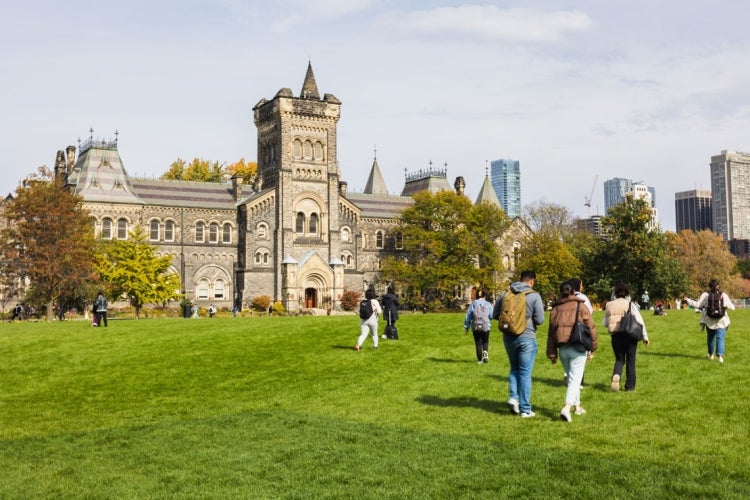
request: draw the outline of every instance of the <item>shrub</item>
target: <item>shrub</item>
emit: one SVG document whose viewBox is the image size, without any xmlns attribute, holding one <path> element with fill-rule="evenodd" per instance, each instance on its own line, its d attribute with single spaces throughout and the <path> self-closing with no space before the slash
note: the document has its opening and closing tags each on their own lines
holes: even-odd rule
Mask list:
<svg viewBox="0 0 750 500">
<path fill-rule="evenodd" d="M 280 301 L 277 301 L 273 303 L 272 310 L 272 314 L 279 315 L 283 315 L 286 311 L 283 305 Z"/>
<path fill-rule="evenodd" d="M 353 311 L 358 308 L 359 303 L 362 297 L 362 293 L 352 290 L 345 289 L 342 295 L 341 302 L 341 308 L 345 311 Z"/>
<path fill-rule="evenodd" d="M 268 310 L 272 303 L 271 297 L 267 295 L 262 295 L 253 297 L 250 304 L 253 309 L 260 311 L 268 311 Z"/>
</svg>

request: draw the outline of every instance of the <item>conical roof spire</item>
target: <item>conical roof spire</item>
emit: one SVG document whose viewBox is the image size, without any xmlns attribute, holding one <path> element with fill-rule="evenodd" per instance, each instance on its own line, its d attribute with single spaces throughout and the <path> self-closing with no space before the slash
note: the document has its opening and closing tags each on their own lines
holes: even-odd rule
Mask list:
<svg viewBox="0 0 750 500">
<path fill-rule="evenodd" d="M 302 88 L 300 96 L 301 98 L 310 99 L 320 99 L 320 96 L 310 61 L 309 60 L 307 70 L 304 82 Z"/>
<path fill-rule="evenodd" d="M 388 191 L 377 162 L 377 159 L 374 159 L 370 174 L 367 181 L 364 191 L 365 194 L 382 195 L 387 195 Z"/>
<path fill-rule="evenodd" d="M 481 204 L 484 200 L 498 207 L 503 208 L 493 188 L 488 174 L 486 174 L 484 180 L 483 184 L 475 203 L 477 205 Z"/>
</svg>

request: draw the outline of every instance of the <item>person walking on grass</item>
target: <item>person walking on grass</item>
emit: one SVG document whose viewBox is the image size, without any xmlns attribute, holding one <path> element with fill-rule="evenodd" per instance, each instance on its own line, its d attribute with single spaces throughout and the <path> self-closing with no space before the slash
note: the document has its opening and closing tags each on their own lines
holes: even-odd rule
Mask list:
<svg viewBox="0 0 750 500">
<path fill-rule="evenodd" d="M 725 336 L 730 323 L 729 317 L 727 313 L 728 309 L 735 310 L 735 306 L 726 293 L 722 292 L 719 285 L 719 281 L 715 279 L 711 279 L 708 284 L 709 290 L 702 293 L 698 301 L 686 297 L 685 299 L 689 305 L 697 309 L 703 309 L 703 314 L 700 322 L 702 326 L 706 328 L 708 353 L 707 358 L 713 361 L 715 353 L 720 363 L 724 363 L 725 347 Z"/>
<path fill-rule="evenodd" d="M 584 304 L 584 299 L 574 291 L 573 284 L 569 281 L 563 283 L 560 287 L 560 299 L 550 312 L 550 318 L 546 352 L 553 365 L 560 360 L 567 375 L 567 387 L 564 406 L 560 412 L 560 417 L 567 422 L 572 422 L 571 408 L 576 415 L 583 415 L 585 411 L 580 402 L 581 386 L 588 354 L 583 346 L 569 343 L 573 327 L 579 320 L 585 323 L 590 330 L 592 343 L 592 352 L 598 348 L 598 338 L 596 328 L 589 310 Z"/>
<path fill-rule="evenodd" d="M 574 291 L 576 296 L 583 299 L 583 303 L 588 309 L 591 314 L 593 314 L 593 307 L 591 303 L 589 298 L 583 293 L 583 284 L 580 278 L 575 277 L 568 280 L 568 282 L 572 287 Z M 569 373 L 564 369 L 564 381 L 567 385 Z M 589 353 L 588 358 L 589 360 L 593 359 L 593 354 Z M 581 389 L 584 385 L 584 380 L 582 377 L 581 382 Z"/>
<path fill-rule="evenodd" d="M 485 299 L 486 295 L 483 290 L 479 290 L 474 301 L 471 302 L 467 310 L 464 322 L 464 330 L 466 334 L 471 327 L 473 334 L 478 364 L 489 363 L 488 347 L 490 331 L 490 318 L 492 311 L 492 305 Z"/>
<path fill-rule="evenodd" d="M 108 302 L 104 295 L 103 291 L 99 291 L 96 298 L 93 306 L 94 312 L 94 322 L 93 326 L 100 326 L 103 321 L 104 327 L 108 326 L 107 316 Z"/>
<path fill-rule="evenodd" d="M 643 343 L 646 347 L 649 343 L 648 334 L 644 322 L 637 305 L 632 303 L 628 286 L 620 280 L 615 286 L 613 295 L 615 298 L 606 304 L 603 322 L 611 336 L 612 347 L 615 357 L 615 361 L 610 387 L 612 391 L 619 391 L 623 369 L 625 365 L 626 372 L 625 391 L 634 391 L 636 384 L 636 357 L 638 341 L 631 338 L 627 333 L 619 331 L 621 327 L 621 320 L 629 308 L 636 321 L 643 326 Z"/>
<path fill-rule="evenodd" d="M 395 328 L 395 324 L 399 317 L 398 312 L 399 303 L 398 298 L 394 292 L 393 286 L 388 286 L 386 293 L 382 297 L 382 302 L 383 316 L 387 323 L 389 325 Z M 381 338 L 388 338 L 385 332 Z"/>
<path fill-rule="evenodd" d="M 520 274 L 520 281 L 512 282 L 509 289 L 498 297 L 493 310 L 492 319 L 499 319 L 503 309 L 503 300 L 513 300 L 514 295 L 523 294 L 525 301 L 525 312 L 526 326 L 520 334 L 509 333 L 503 332 L 503 342 L 510 364 L 508 380 L 509 384 L 509 395 L 508 404 L 513 414 L 519 414 L 524 418 L 535 417 L 531 403 L 532 373 L 538 348 L 536 337 L 536 328 L 544 322 L 544 306 L 539 293 L 533 291 L 536 275 L 533 271 L 525 270 Z"/>
<path fill-rule="evenodd" d="M 365 297 L 360 304 L 360 335 L 354 349 L 359 352 L 362 345 L 367 337 L 368 333 L 371 335 L 374 349 L 378 349 L 378 317 L 382 312 L 381 307 L 376 298 L 374 289 L 369 288 L 365 293 Z"/>
</svg>

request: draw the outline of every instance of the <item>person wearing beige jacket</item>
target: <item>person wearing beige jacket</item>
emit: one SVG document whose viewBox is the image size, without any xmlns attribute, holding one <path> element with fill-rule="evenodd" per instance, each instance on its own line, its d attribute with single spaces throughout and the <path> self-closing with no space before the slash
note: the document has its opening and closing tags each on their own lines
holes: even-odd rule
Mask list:
<svg viewBox="0 0 750 500">
<path fill-rule="evenodd" d="M 633 304 L 629 297 L 630 293 L 626 284 L 620 281 L 615 285 L 614 294 L 614 299 L 608 302 L 605 307 L 605 313 L 603 323 L 611 335 L 612 346 L 615 357 L 615 361 L 610 387 L 612 391 L 619 391 L 623 368 L 625 365 L 626 375 L 624 387 L 626 391 L 634 391 L 636 384 L 636 357 L 638 342 L 630 337 L 627 333 L 620 332 L 620 321 L 629 308 L 636 321 L 643 326 L 643 343 L 646 347 L 649 343 L 648 334 L 637 304 Z"/>
</svg>

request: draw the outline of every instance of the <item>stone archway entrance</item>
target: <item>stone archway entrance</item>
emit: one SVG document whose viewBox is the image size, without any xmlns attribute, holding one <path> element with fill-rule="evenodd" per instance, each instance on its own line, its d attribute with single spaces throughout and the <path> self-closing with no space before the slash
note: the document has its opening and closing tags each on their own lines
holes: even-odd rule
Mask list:
<svg viewBox="0 0 750 500">
<path fill-rule="evenodd" d="M 313 308 L 318 308 L 318 296 L 316 288 L 306 288 L 305 290 L 304 307 L 308 309 Z"/>
</svg>

